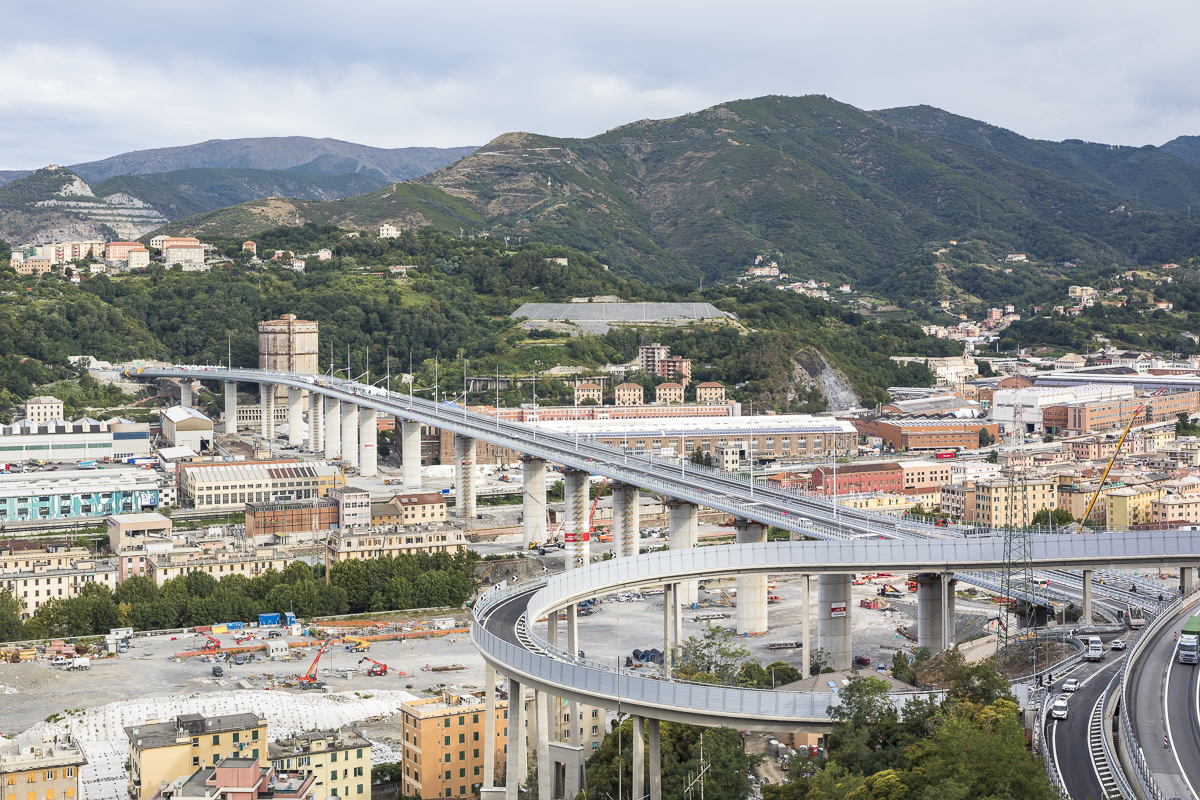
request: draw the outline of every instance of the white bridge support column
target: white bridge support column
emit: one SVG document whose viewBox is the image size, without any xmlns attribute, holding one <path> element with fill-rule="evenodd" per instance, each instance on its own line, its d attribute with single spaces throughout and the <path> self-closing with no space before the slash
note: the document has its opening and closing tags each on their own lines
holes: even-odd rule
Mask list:
<svg viewBox="0 0 1200 800">
<path fill-rule="evenodd" d="M 259 383 L 261 418 L 261 437 L 268 441 L 275 439 L 274 412 L 275 390 L 273 384 Z"/>
<path fill-rule="evenodd" d="M 954 581 L 949 579 L 950 573 L 920 573 L 917 578 L 917 628 L 918 646 L 927 648 L 934 655 L 952 644 L 954 604 L 952 600 Z"/>
<path fill-rule="evenodd" d="M 298 447 L 303 443 L 304 439 L 300 432 L 303 425 L 303 418 L 302 391 L 295 388 L 289 387 L 287 391 L 288 402 L 287 413 L 289 432 L 288 437 L 289 445 Z"/>
<path fill-rule="evenodd" d="M 660 724 L 658 719 L 651 718 L 647 720 L 649 753 L 649 760 L 650 800 L 662 800 L 661 761 L 661 745 Z"/>
<path fill-rule="evenodd" d="M 762 574 L 738 575 L 737 580 L 737 635 L 764 633 L 768 628 L 767 595 L 767 576 Z M 766 527 L 760 523 L 737 517 L 734 523 L 737 544 L 760 543 L 766 542 Z"/>
<path fill-rule="evenodd" d="M 567 639 L 566 648 L 574 658 L 578 657 L 579 648 L 578 633 L 578 604 L 572 603 L 567 609 L 567 626 L 566 635 Z M 574 746 L 581 746 L 581 727 L 583 723 L 580 719 L 580 705 L 576 699 L 570 699 L 569 712 L 571 722 L 569 743 Z"/>
<path fill-rule="evenodd" d="M 372 408 L 360 408 L 359 421 L 359 472 L 361 477 L 374 477 L 378 476 L 377 463 L 377 439 L 378 435 L 377 422 L 377 411 Z"/>
<path fill-rule="evenodd" d="M 190 408 L 193 406 L 193 387 L 191 379 L 180 379 L 180 406 Z"/>
<path fill-rule="evenodd" d="M 476 439 L 462 436 L 456 434 L 454 438 L 455 458 L 455 479 L 456 505 L 458 512 L 464 521 L 474 518 L 476 508 L 476 496 L 477 488 L 475 482 Z"/>
<path fill-rule="evenodd" d="M 538 794 L 539 800 L 551 800 L 553 787 L 553 774 L 549 743 L 556 728 L 556 710 L 554 700 L 547 692 L 537 691 L 536 696 L 537 732 L 537 760 Z"/>
<path fill-rule="evenodd" d="M 835 670 L 846 670 L 850 668 L 852 643 L 851 630 L 851 576 L 847 574 L 819 574 L 818 579 L 818 647 L 824 650 L 828 659 L 828 666 Z"/>
<path fill-rule="evenodd" d="M 1092 625 L 1092 570 L 1082 570 L 1082 609 L 1079 623 L 1080 627 Z"/>
<path fill-rule="evenodd" d="M 525 724 L 524 687 L 516 680 L 509 676 L 508 681 L 509 692 L 508 705 L 507 735 L 506 800 L 518 800 L 518 789 L 527 777 L 528 763 Z"/>
<path fill-rule="evenodd" d="M 412 421 L 400 420 L 400 425 L 402 472 L 403 484 L 407 490 L 421 489 L 421 423 Z"/>
<path fill-rule="evenodd" d="M 565 569 L 571 569 L 590 564 L 590 537 L 588 519 L 589 507 L 589 474 L 581 470 L 566 468 L 564 472 L 564 537 L 566 546 Z"/>
<path fill-rule="evenodd" d="M 612 486 L 613 515 L 612 524 L 612 533 L 614 548 L 614 556 L 618 558 L 635 556 L 639 553 L 640 537 L 640 493 L 638 487 L 628 484 L 614 482 Z"/>
<path fill-rule="evenodd" d="M 523 502 L 523 522 L 524 544 L 527 549 L 532 541 L 544 545 L 547 541 L 546 473 L 544 460 L 526 455 L 522 460 Z"/>
<path fill-rule="evenodd" d="M 325 432 L 324 453 L 325 459 L 336 459 L 341 457 L 341 420 L 340 401 L 333 397 L 326 397 L 324 401 L 325 405 Z"/>
<path fill-rule="evenodd" d="M 800 587 L 802 592 L 801 615 L 801 633 L 802 663 L 800 671 L 802 677 L 810 677 L 810 656 L 812 652 L 810 630 L 811 575 L 805 574 L 800 577 Z"/>
<path fill-rule="evenodd" d="M 645 756 L 644 725 L 645 721 L 643 717 L 634 715 L 632 719 L 632 775 L 633 791 L 631 797 L 635 800 L 642 800 L 645 796 Z"/>
<path fill-rule="evenodd" d="M 670 550 L 690 549 L 696 547 L 698 539 L 699 509 L 697 505 L 686 501 L 672 499 L 667 502 L 668 509 Z M 678 601 L 689 608 L 698 601 L 698 580 L 681 581 Z"/>
<path fill-rule="evenodd" d="M 682 644 L 682 613 L 680 603 L 681 583 L 664 583 L 664 592 L 663 645 L 665 674 L 669 677 L 673 674 L 673 667 L 677 648 Z"/>
<path fill-rule="evenodd" d="M 1180 567 L 1180 589 L 1181 593 L 1186 593 L 1192 586 L 1195 580 L 1195 568 L 1191 567 Z"/>
<path fill-rule="evenodd" d="M 324 452 L 324 404 L 322 396 L 310 390 L 308 396 L 309 400 L 308 419 L 308 449 L 314 453 Z"/>
<path fill-rule="evenodd" d="M 343 467 L 358 468 L 358 406 L 352 403 L 341 402 L 341 459 Z"/>
<path fill-rule="evenodd" d="M 231 435 L 237 432 L 237 381 L 224 381 L 224 402 L 225 408 L 224 415 L 225 431 L 226 435 Z"/>
</svg>

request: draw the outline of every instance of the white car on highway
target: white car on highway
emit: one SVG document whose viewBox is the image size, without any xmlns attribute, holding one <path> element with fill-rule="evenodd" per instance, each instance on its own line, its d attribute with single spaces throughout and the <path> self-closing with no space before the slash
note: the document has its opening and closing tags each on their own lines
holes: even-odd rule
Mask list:
<svg viewBox="0 0 1200 800">
<path fill-rule="evenodd" d="M 1111 642 L 1110 649 L 1113 650 L 1122 650 L 1126 649 L 1127 645 L 1126 641 L 1123 639 L 1116 639 Z"/>
<path fill-rule="evenodd" d="M 1060 697 L 1059 699 L 1055 700 L 1051 707 L 1050 713 L 1052 718 L 1066 720 L 1068 715 L 1068 706 L 1066 698 Z"/>
<path fill-rule="evenodd" d="M 1076 692 L 1080 687 L 1080 683 L 1078 679 L 1072 678 L 1064 681 L 1062 685 L 1062 691 L 1072 693 Z"/>
</svg>

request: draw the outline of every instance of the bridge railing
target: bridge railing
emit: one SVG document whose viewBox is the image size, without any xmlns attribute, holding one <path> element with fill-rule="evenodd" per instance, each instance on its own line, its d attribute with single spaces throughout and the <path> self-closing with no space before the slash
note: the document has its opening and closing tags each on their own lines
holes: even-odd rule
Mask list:
<svg viewBox="0 0 1200 800">
<path fill-rule="evenodd" d="M 1128 663 L 1126 659 L 1104 690 L 1101 718 L 1101 741 L 1103 752 L 1111 773 L 1123 800 L 1138 800 L 1138 796 L 1130 785 L 1121 764 L 1112 739 L 1112 728 L 1104 722 L 1110 713 L 1117 714 L 1113 704 L 1119 699 L 1125 671 Z"/>
<path fill-rule="evenodd" d="M 1164 795 L 1146 761 L 1143 749 L 1138 741 L 1129 713 L 1129 699 L 1130 665 L 1135 664 L 1151 641 L 1167 626 L 1173 617 L 1193 595 L 1200 591 L 1200 583 L 1194 583 L 1188 590 L 1172 601 L 1163 603 L 1148 612 L 1147 624 L 1141 631 L 1135 632 L 1125 663 L 1121 670 L 1120 701 L 1120 723 L 1122 739 L 1129 761 L 1132 765 L 1138 782 L 1146 796 L 1155 800 L 1163 800 Z"/>
<path fill-rule="evenodd" d="M 1047 718 L 1056 696 L 1053 692 L 1045 691 L 1038 712 L 1038 719 L 1034 731 L 1033 752 L 1041 758 L 1045 770 L 1053 788 L 1062 800 L 1071 800 L 1070 796 L 1064 781 L 1058 770 L 1056 759 L 1049 755 L 1045 740 L 1044 734 Z"/>
</svg>

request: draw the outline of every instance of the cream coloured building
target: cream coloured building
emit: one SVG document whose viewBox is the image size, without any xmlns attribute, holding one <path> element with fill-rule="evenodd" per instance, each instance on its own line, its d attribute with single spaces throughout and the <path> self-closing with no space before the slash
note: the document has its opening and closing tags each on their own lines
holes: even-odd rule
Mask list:
<svg viewBox="0 0 1200 800">
<path fill-rule="evenodd" d="M 0 738 L 0 781 L 3 785 L 5 800 L 74 800 L 81 797 L 80 769 L 89 763 L 79 744 L 68 734 L 56 736 L 35 736 L 25 733 L 10 739 Z"/>
<path fill-rule="evenodd" d="M 682 404 L 684 401 L 684 387 L 678 383 L 669 382 L 660 384 L 655 387 L 655 402 L 662 404 Z"/>
<path fill-rule="evenodd" d="M 644 390 L 642 386 L 634 383 L 623 383 L 615 388 L 615 405 L 619 406 L 642 405 L 644 402 Z"/>
<path fill-rule="evenodd" d="M 344 485 L 344 478 L 337 468 L 323 462 L 285 462 L 250 462 L 181 464 L 179 474 L 180 500 L 185 507 L 202 509 L 241 510 L 247 502 L 281 502 L 324 497 L 330 490 Z"/>
<path fill-rule="evenodd" d="M 991 527 L 1025 526 L 1032 524 L 1033 517 L 1042 509 L 1054 509 L 1057 505 L 1057 481 L 1052 478 L 1030 477 L 1014 484 L 1003 479 L 980 481 L 976 488 L 975 521 Z"/>
<path fill-rule="evenodd" d="M 219 760 L 232 756 L 258 758 L 267 752 L 267 720 L 251 713 L 206 717 L 199 714 L 181 714 L 168 721 L 150 721 L 142 725 L 123 728 L 129 742 L 129 800 L 142 800 L 156 795 L 164 783 L 170 783 L 181 777 L 190 775 L 199 768 L 216 764 Z"/>
<path fill-rule="evenodd" d="M 217 551 L 211 554 L 196 551 L 190 548 L 145 556 L 145 576 L 161 587 L 170 579 L 194 572 L 206 572 L 218 580 L 229 574 L 238 574 L 248 578 L 254 578 L 272 570 L 283 571 L 294 559 L 284 551 L 267 548 L 259 548 L 251 551 L 231 550 Z"/>
<path fill-rule="evenodd" d="M 25 420 L 36 423 L 42 423 L 64 419 L 64 402 L 52 396 L 36 396 L 25 401 L 24 406 Z"/>
</svg>

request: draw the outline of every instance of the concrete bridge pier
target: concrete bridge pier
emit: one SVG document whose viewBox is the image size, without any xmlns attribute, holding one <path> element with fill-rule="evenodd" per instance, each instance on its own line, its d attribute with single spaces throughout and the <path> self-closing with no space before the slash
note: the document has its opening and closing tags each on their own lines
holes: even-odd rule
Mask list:
<svg viewBox="0 0 1200 800">
<path fill-rule="evenodd" d="M 827 666 L 835 670 L 845 670 L 850 668 L 852 658 L 851 613 L 851 576 L 847 574 L 819 574 L 818 579 L 818 647 L 824 650 L 828 658 Z"/>
<path fill-rule="evenodd" d="M 537 760 L 538 794 L 539 800 L 552 800 L 553 778 L 552 763 L 550 753 L 550 741 L 556 728 L 556 708 L 552 697 L 545 692 L 539 690 L 536 694 L 537 731 L 537 742 L 536 746 Z"/>
<path fill-rule="evenodd" d="M 482 787 L 484 791 L 495 788 L 496 722 L 496 704 L 495 700 L 496 678 L 495 668 L 489 663 L 485 661 L 485 697 L 484 742 Z"/>
<path fill-rule="evenodd" d="M 475 482 L 476 473 L 475 468 L 476 440 L 472 438 L 455 434 L 454 438 L 455 458 L 455 483 L 456 505 L 459 514 L 464 521 L 474 518 L 476 508 L 477 488 Z"/>
<path fill-rule="evenodd" d="M 225 432 L 227 436 L 237 432 L 237 381 L 224 381 L 224 416 Z"/>
<path fill-rule="evenodd" d="M 302 391 L 289 386 L 287 396 L 287 415 L 289 430 L 288 438 L 289 444 L 298 448 L 303 444 L 304 438 L 300 432 L 303 425 L 303 418 Z"/>
<path fill-rule="evenodd" d="M 1180 591 L 1185 594 L 1194 583 L 1196 574 L 1195 568 L 1191 567 L 1180 567 Z"/>
<path fill-rule="evenodd" d="M 525 455 L 522 459 L 523 502 L 523 542 L 526 549 L 532 541 L 543 545 L 548 541 L 547 520 L 545 460 L 535 457 Z"/>
<path fill-rule="evenodd" d="M 336 459 L 341 457 L 341 419 L 340 402 L 337 398 L 324 397 L 325 409 L 325 432 L 324 453 L 325 459 Z"/>
<path fill-rule="evenodd" d="M 681 583 L 668 583 L 663 585 L 664 591 L 663 645 L 665 672 L 669 678 L 673 673 L 673 667 L 676 650 L 682 643 L 682 613 L 679 599 L 681 592 Z"/>
<path fill-rule="evenodd" d="M 189 408 L 193 407 L 193 383 L 191 379 L 180 379 L 180 406 Z"/>
<path fill-rule="evenodd" d="M 315 454 L 324 450 L 324 404 L 322 396 L 311 390 L 308 395 L 309 400 L 308 419 L 308 449 Z"/>
<path fill-rule="evenodd" d="M 506 800 L 518 800 L 518 788 L 526 779 L 528 772 L 528 764 L 525 725 L 524 687 L 516 680 L 509 676 L 508 680 L 509 694 L 508 703 L 507 738 L 508 746 L 506 772 Z"/>
<path fill-rule="evenodd" d="M 767 576 L 759 573 L 754 575 L 738 575 L 737 580 L 737 635 L 763 633 L 768 630 L 767 594 Z M 762 543 L 766 541 L 766 525 L 738 517 L 734 522 L 737 544 Z"/>
<path fill-rule="evenodd" d="M 400 438 L 403 484 L 407 490 L 421 489 L 421 423 L 412 421 L 399 420 L 400 427 L 397 432 Z"/>
<path fill-rule="evenodd" d="M 952 645 L 954 610 L 953 593 L 955 582 L 949 578 L 950 573 L 920 573 L 917 578 L 917 628 L 918 646 L 927 648 L 932 655 Z"/>
<path fill-rule="evenodd" d="M 1082 570 L 1082 609 L 1079 626 L 1090 626 L 1092 623 L 1092 591 L 1093 587 L 1092 580 L 1092 570 Z"/>
<path fill-rule="evenodd" d="M 647 719 L 648 735 L 650 793 L 650 800 L 662 800 L 661 765 L 661 740 L 659 719 Z"/>
<path fill-rule="evenodd" d="M 270 441 L 275 438 L 274 417 L 274 385 L 260 382 L 259 387 L 261 418 L 261 435 L 264 440 Z"/>
<path fill-rule="evenodd" d="M 640 494 L 637 487 L 627 484 L 614 482 L 612 486 L 613 513 L 612 532 L 615 558 L 636 556 L 640 548 Z"/>
<path fill-rule="evenodd" d="M 378 436 L 377 419 L 377 411 L 372 408 L 360 408 L 359 419 L 359 472 L 361 477 L 374 477 L 378 476 L 377 463 L 377 440 Z"/>
<path fill-rule="evenodd" d="M 697 505 L 686 501 L 672 499 L 667 502 L 668 509 L 670 550 L 695 548 L 698 540 L 699 510 Z M 698 580 L 681 581 L 678 601 L 689 608 L 698 601 Z"/>
<path fill-rule="evenodd" d="M 587 565 L 590 561 L 590 540 L 588 514 L 589 474 L 581 470 L 567 468 L 564 472 L 564 535 L 566 546 L 564 562 L 566 570 Z"/>
<path fill-rule="evenodd" d="M 348 402 L 341 402 L 341 462 L 344 467 L 358 468 L 358 406 Z"/>
<path fill-rule="evenodd" d="M 802 593 L 801 624 L 802 665 L 800 671 L 802 677 L 808 677 L 810 673 L 809 664 L 809 658 L 812 651 L 810 629 L 811 575 L 805 574 L 800 577 L 800 586 Z"/>
<path fill-rule="evenodd" d="M 633 789 L 631 797 L 640 800 L 645 797 L 645 751 L 644 730 L 645 718 L 634 715 L 632 719 L 632 779 Z"/>
</svg>

